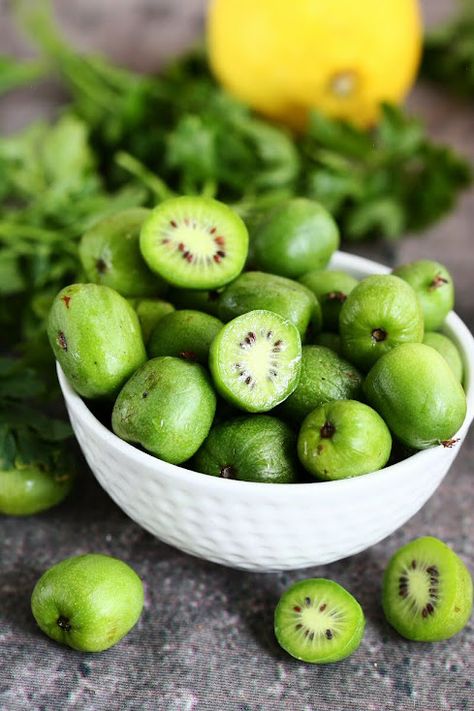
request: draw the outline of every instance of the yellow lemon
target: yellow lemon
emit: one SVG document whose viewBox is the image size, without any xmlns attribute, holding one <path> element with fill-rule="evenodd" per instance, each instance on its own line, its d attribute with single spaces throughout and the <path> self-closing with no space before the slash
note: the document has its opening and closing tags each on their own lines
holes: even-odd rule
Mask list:
<svg viewBox="0 0 474 711">
<path fill-rule="evenodd" d="M 368 126 L 376 122 L 382 100 L 397 103 L 404 98 L 415 78 L 420 56 L 422 35 L 421 19 L 417 0 L 266 0 L 211 0 L 208 16 L 208 44 L 211 67 L 219 80 L 230 92 L 263 114 L 298 128 L 305 126 L 309 108 L 315 108 L 332 117 L 344 118 L 360 126 Z"/>
</svg>

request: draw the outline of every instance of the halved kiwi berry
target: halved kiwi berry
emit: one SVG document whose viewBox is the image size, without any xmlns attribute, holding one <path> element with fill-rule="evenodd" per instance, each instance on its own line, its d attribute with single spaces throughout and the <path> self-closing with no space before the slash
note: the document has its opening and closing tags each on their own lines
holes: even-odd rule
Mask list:
<svg viewBox="0 0 474 711">
<path fill-rule="evenodd" d="M 197 471 L 217 477 L 264 483 L 291 483 L 297 479 L 297 463 L 295 454 L 296 444 L 296 436 L 287 424 L 271 416 L 262 414 L 236 418 L 214 426 L 204 443 L 193 459 L 192 465 Z"/>
<path fill-rule="evenodd" d="M 264 412 L 270 410 L 290 395 L 296 387 L 299 377 L 301 362 L 301 341 L 297 328 L 287 320 L 275 313 L 263 310 L 255 310 L 242 315 L 232 320 L 220 331 L 211 345 L 209 363 L 215 386 L 219 393 L 226 399 L 241 409 L 251 412 Z"/>
<path fill-rule="evenodd" d="M 387 620 L 401 635 L 410 640 L 432 642 L 448 639 L 459 632 L 467 623 L 471 615 L 473 602 L 473 587 L 471 575 L 464 564 L 454 551 L 441 541 L 433 537 L 421 537 L 400 548 L 391 559 L 384 575 L 382 604 Z"/>
<path fill-rule="evenodd" d="M 168 199 L 157 206 L 145 222 L 141 231 L 140 246 L 144 258 L 150 268 L 174 286 L 190 289 L 214 289 L 228 283 L 240 273 L 245 263 L 248 250 L 248 234 L 246 226 L 238 215 L 228 206 L 211 198 L 187 196 Z"/>
<path fill-rule="evenodd" d="M 351 594 L 336 582 L 322 578 L 301 580 L 289 588 L 282 596 L 275 610 L 274 629 L 276 637 L 281 647 L 296 659 L 312 663 L 327 663 L 340 661 L 348 656 L 358 648 L 363 637 L 365 625 L 365 619 L 361 606 Z"/>
</svg>

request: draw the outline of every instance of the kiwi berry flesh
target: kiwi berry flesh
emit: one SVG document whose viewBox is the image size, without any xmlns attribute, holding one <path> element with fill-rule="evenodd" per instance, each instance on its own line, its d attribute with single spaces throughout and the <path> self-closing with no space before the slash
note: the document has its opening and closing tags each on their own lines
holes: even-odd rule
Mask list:
<svg viewBox="0 0 474 711">
<path fill-rule="evenodd" d="M 209 365 L 215 386 L 220 395 L 238 408 L 250 412 L 265 412 L 273 408 L 291 394 L 296 387 L 300 373 L 301 359 L 301 341 L 297 328 L 289 321 L 270 311 L 256 310 L 244 314 L 234 319 L 224 326 L 213 341 L 210 350 Z"/>
<path fill-rule="evenodd" d="M 248 231 L 242 219 L 228 206 L 211 198 L 188 196 L 167 199 L 157 206 L 143 225 L 140 238 L 140 247 L 144 258 L 150 268 L 172 285 L 189 289 L 212 289 L 225 285 L 236 277 L 244 267 L 248 250 Z"/>
<path fill-rule="evenodd" d="M 223 478 L 266 483 L 293 483 L 297 477 L 297 465 L 295 453 L 296 437 L 290 427 L 275 417 L 263 414 L 258 414 L 234 419 L 214 426 L 206 440 L 193 459 L 193 468 L 200 472 Z"/>
<path fill-rule="evenodd" d="M 416 641 L 434 642 L 447 639 L 458 633 L 467 623 L 472 613 L 473 597 L 473 587 L 471 575 L 462 561 L 451 548 L 435 537 L 421 537 L 407 544 L 398 550 L 390 561 L 384 575 L 382 604 L 387 621 L 405 638 Z"/>
<path fill-rule="evenodd" d="M 219 298 L 218 305 L 219 317 L 225 322 L 249 311 L 262 309 L 275 312 L 294 324 L 303 338 L 310 325 L 312 334 L 316 334 L 321 328 L 322 317 L 319 302 L 312 292 L 303 285 L 284 277 L 257 271 L 243 273 L 223 291 Z"/>
<path fill-rule="evenodd" d="M 175 356 L 207 365 L 208 361 L 210 345 L 223 326 L 220 320 L 208 314 L 191 310 L 178 310 L 164 316 L 157 324 L 151 335 L 147 349 L 150 357 L 165 356 Z"/>
<path fill-rule="evenodd" d="M 351 594 L 336 582 L 322 578 L 312 578 L 297 582 L 282 595 L 275 610 L 274 623 L 275 635 L 280 646 L 292 656 L 302 661 L 319 664 L 337 662 L 352 654 L 359 646 L 363 637 L 365 626 L 365 619 L 361 606 Z"/>
</svg>

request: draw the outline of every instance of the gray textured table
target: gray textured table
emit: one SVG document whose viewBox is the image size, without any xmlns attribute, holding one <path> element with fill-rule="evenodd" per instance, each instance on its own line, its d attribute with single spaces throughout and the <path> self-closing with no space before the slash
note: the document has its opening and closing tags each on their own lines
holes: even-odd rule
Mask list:
<svg viewBox="0 0 474 711">
<path fill-rule="evenodd" d="M 399 545 L 419 535 L 432 534 L 450 543 L 474 571 L 473 498 L 474 432 L 470 434 L 450 474 L 426 506 L 403 528 L 384 542 L 355 557 L 329 566 L 281 574 L 245 574 L 189 557 L 157 541 L 134 524 L 107 498 L 86 468 L 74 495 L 58 509 L 24 520 L 0 518 L 0 707 L 1 711 L 66 709 L 112 711 L 116 709 L 172 711 L 269 711 L 277 708 L 298 711 L 391 711 L 395 709 L 423 711 L 474 710 L 473 679 L 474 633 L 473 622 L 457 637 L 445 643 L 419 645 L 401 640 L 384 622 L 379 603 L 381 573 L 390 555 Z M 52 643 L 37 630 L 29 612 L 30 591 L 42 571 L 61 558 L 88 551 L 101 551 L 127 560 L 146 582 L 146 609 L 137 627 L 119 646 L 99 655 L 77 653 Z M 200 24 L 203 1 L 70 0 L 61 4 L 63 23 L 71 38 L 83 46 L 99 47 L 116 58 L 139 68 L 155 67 L 165 55 L 188 43 Z M 296 663 L 279 650 L 272 636 L 272 613 L 277 597 L 288 584 L 306 575 L 329 576 L 355 593 L 367 613 L 367 631 L 359 652 L 338 665 L 318 667 Z M 472 226 L 474 222 L 474 190 L 464 197 L 453 215 L 421 238 L 406 238 L 401 249 L 400 262 L 422 256 L 440 259 L 451 269 L 458 287 L 457 311 L 474 329 Z M 420 85 L 411 97 L 412 108 L 425 117 L 433 135 L 453 144 L 474 158 L 474 109 Z M 53 106 L 54 90 L 39 94 L 21 92 L 0 107 L 0 129 L 16 127 Z M 22 52 L 25 46 L 12 30 L 6 17 L 6 2 L 0 1 L 0 51 Z M 429 18 L 439 18 L 448 12 L 452 3 L 441 0 L 425 0 Z"/>
</svg>

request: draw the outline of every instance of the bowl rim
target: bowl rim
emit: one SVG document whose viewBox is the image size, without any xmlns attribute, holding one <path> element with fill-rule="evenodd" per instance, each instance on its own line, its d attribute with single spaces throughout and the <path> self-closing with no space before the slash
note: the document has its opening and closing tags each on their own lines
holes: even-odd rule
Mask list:
<svg viewBox="0 0 474 711">
<path fill-rule="evenodd" d="M 59 363 L 55 362 L 59 383 L 68 408 L 89 427 L 93 427 L 104 442 L 104 446 L 111 447 L 125 458 L 133 459 L 136 465 L 146 465 L 148 470 L 155 468 L 154 475 L 159 476 L 168 476 L 194 488 L 206 488 L 211 494 L 213 490 L 222 492 L 221 487 L 226 487 L 229 494 L 233 491 L 247 492 L 257 496 L 270 495 L 286 500 L 292 496 L 308 495 L 310 491 L 314 494 L 332 491 L 342 487 L 362 488 L 374 480 L 382 481 L 395 475 L 401 469 L 407 470 L 407 461 L 421 467 L 429 464 L 435 457 L 444 456 L 447 460 L 452 459 L 454 450 L 446 447 L 435 446 L 419 451 L 407 458 L 378 470 L 360 476 L 337 480 L 280 484 L 269 487 L 268 483 L 224 479 L 191 470 L 179 465 L 169 463 L 154 456 L 121 439 L 97 419 L 80 395 L 72 388 Z M 454 336 L 462 355 L 465 373 L 464 379 L 467 404 L 466 416 L 460 428 L 453 438 L 462 440 L 456 445 L 460 447 L 474 417 L 474 338 L 470 331 L 458 315 L 451 310 L 445 321 L 446 330 Z M 337 250 L 328 266 L 343 270 L 346 268 L 359 271 L 364 275 L 390 273 L 391 269 L 372 260 Z M 338 263 L 331 265 L 334 260 Z"/>
</svg>

